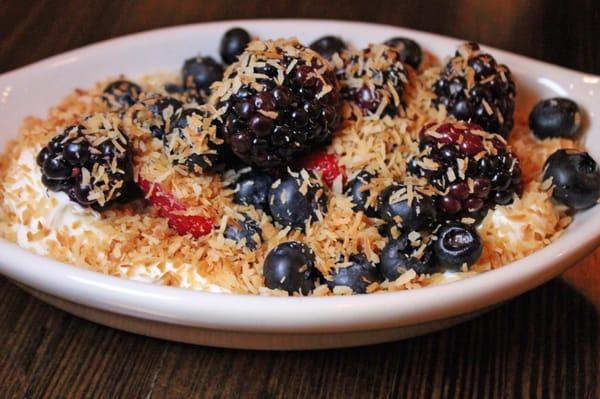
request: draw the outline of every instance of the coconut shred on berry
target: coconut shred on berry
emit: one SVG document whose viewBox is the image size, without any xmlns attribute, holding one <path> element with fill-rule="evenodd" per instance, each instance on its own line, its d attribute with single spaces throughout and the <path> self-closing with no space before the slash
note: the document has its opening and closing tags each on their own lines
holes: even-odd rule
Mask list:
<svg viewBox="0 0 600 399">
<path fill-rule="evenodd" d="M 176 70 L 141 76 L 113 76 L 88 89 L 79 89 L 54 106 L 45 118 L 26 118 L 16 141 L 9 145 L 0 164 L 0 235 L 33 252 L 102 273 L 157 284 L 217 292 L 293 296 L 358 295 L 418 288 L 445 282 L 497 268 L 535 252 L 560 236 L 575 215 L 597 205 L 600 195 L 600 166 L 576 139 L 585 133 L 582 106 L 567 98 L 540 98 L 532 109 L 515 108 L 516 87 L 510 68 L 472 42 L 447 50 L 448 61 L 441 63 L 412 37 L 382 37 L 379 42 L 365 43 L 324 31 L 308 46 L 298 39 L 259 37 L 242 26 L 229 29 L 213 47 L 220 54 L 190 53 Z"/>
</svg>

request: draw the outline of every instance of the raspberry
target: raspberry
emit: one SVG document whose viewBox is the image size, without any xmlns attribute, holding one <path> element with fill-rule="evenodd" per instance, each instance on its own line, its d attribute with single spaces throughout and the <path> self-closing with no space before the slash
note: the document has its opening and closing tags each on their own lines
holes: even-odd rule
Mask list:
<svg viewBox="0 0 600 399">
<path fill-rule="evenodd" d="M 213 85 L 213 103 L 220 112 L 218 124 L 219 134 L 235 155 L 247 164 L 261 168 L 272 168 L 289 164 L 301 153 L 328 142 L 339 124 L 341 106 L 338 83 L 331 67 L 320 55 L 294 40 L 276 40 L 278 41 L 251 42 L 236 62 L 226 70 L 222 81 Z"/>
<path fill-rule="evenodd" d="M 151 182 L 139 176 L 138 184 L 145 195 L 150 204 L 158 209 L 159 216 L 167 219 L 170 227 L 177 231 L 179 235 L 191 234 L 193 237 L 198 238 L 207 234 L 212 230 L 213 222 L 208 218 L 202 215 L 192 214 L 187 213 L 189 210 L 187 206 L 181 202 L 171 194 L 165 191 L 160 184 Z"/>
<path fill-rule="evenodd" d="M 323 180 L 330 188 L 334 181 L 338 176 L 342 175 L 342 183 L 345 184 L 347 179 L 345 167 L 339 165 L 337 158 L 332 154 L 328 154 L 322 151 L 310 154 L 303 158 L 301 162 L 301 166 L 311 172 L 320 172 L 320 173 Z"/>
<path fill-rule="evenodd" d="M 78 125 L 66 127 L 61 134 L 54 137 L 38 154 L 37 162 L 42 171 L 42 182 L 49 190 L 62 191 L 68 194 L 71 200 L 83 206 L 101 210 L 118 201 L 134 199 L 129 193 L 133 186 L 133 175 L 132 156 L 128 138 L 122 131 L 120 119 L 115 114 L 96 114 L 86 118 Z"/>
<path fill-rule="evenodd" d="M 408 167 L 409 173 L 425 178 L 440 192 L 437 196 L 438 218 L 445 219 L 468 217 L 479 219 L 485 215 L 485 211 L 497 205 L 505 205 L 511 203 L 515 193 L 520 195 L 522 190 L 521 171 L 518 158 L 508 149 L 503 138 L 498 135 L 485 132 L 478 125 L 459 122 L 454 123 L 432 124 L 425 126 L 420 134 L 419 148 L 421 152 L 409 160 Z"/>
<path fill-rule="evenodd" d="M 337 75 L 342 83 L 342 93 L 345 98 L 357 105 L 365 115 L 371 114 L 397 116 L 403 107 L 402 103 L 405 90 L 405 85 L 408 81 L 406 71 L 401 61 L 400 53 L 394 48 L 381 44 L 375 44 L 363 50 L 348 50 L 341 53 L 342 60 L 334 60 L 338 69 Z"/>
<path fill-rule="evenodd" d="M 515 95 L 516 91 L 510 70 L 506 65 L 498 64 L 491 55 L 480 52 L 479 47 L 476 43 L 467 43 L 458 48 L 455 56 L 448 62 L 439 79 L 434 83 L 434 90 L 437 96 L 434 104 L 438 107 L 443 105 L 449 113 L 458 120 L 476 123 L 486 131 L 496 133 L 508 138 L 514 124 Z"/>
</svg>

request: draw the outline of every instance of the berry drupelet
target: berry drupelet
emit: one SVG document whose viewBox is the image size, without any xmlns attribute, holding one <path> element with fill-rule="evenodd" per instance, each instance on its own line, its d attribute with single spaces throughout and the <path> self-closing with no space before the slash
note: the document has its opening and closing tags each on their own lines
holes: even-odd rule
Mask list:
<svg viewBox="0 0 600 399">
<path fill-rule="evenodd" d="M 102 101 L 103 101 L 111 112 L 123 112 L 137 102 L 143 89 L 138 85 L 130 81 L 124 80 L 118 80 L 109 84 L 105 87 L 101 96 Z"/>
<path fill-rule="evenodd" d="M 211 100 L 219 111 L 217 116 L 220 135 L 235 155 L 247 164 L 261 168 L 274 168 L 288 164 L 299 154 L 326 143 L 330 140 L 340 121 L 340 100 L 338 83 L 330 66 L 320 55 L 293 40 L 262 41 L 251 42 L 235 63 L 226 69 L 223 80 L 213 85 L 213 96 Z"/>
<path fill-rule="evenodd" d="M 486 210 L 498 205 L 505 205 L 512 202 L 514 194 L 520 195 L 522 190 L 521 171 L 518 159 L 507 147 L 505 140 L 499 135 L 485 132 L 477 125 L 460 122 L 426 125 L 420 133 L 419 148 L 421 152 L 408 161 L 408 172 L 425 179 L 440 192 L 437 198 L 438 214 L 441 219 L 459 219 L 463 217 L 470 217 L 477 220 L 484 216 Z"/>
<path fill-rule="evenodd" d="M 459 120 L 471 122 L 478 124 L 486 131 L 499 134 L 508 139 L 514 124 L 515 94 L 515 85 L 510 71 L 506 65 L 498 64 L 491 55 L 480 52 L 478 43 L 466 43 L 459 47 L 455 55 L 446 65 L 439 79 L 434 84 L 433 88 L 437 97 L 433 103 L 437 106 L 444 106 L 449 114 Z"/>
<path fill-rule="evenodd" d="M 362 253 L 349 255 L 348 261 L 344 261 L 343 256 L 331 271 L 331 276 L 325 279 L 327 285 L 332 291 L 337 287 L 346 287 L 352 290 L 352 294 L 363 294 L 367 292 L 370 285 L 381 280 L 379 273 L 376 267 L 367 259 L 366 255 Z"/>
<path fill-rule="evenodd" d="M 297 294 L 308 295 L 314 288 L 318 273 L 315 267 L 315 255 L 313 251 L 303 243 L 296 241 L 291 241 L 280 244 L 269 252 L 265 259 L 263 267 L 263 273 L 265 281 L 265 286 L 271 289 L 278 289 L 286 291 L 290 294 L 299 293 Z"/>
<path fill-rule="evenodd" d="M 408 79 L 406 71 L 402 63 L 400 53 L 394 48 L 381 44 L 376 44 L 362 50 L 349 50 L 342 52 L 341 57 L 333 60 L 339 78 L 342 83 L 342 93 L 344 97 L 358 106 L 364 115 L 374 114 L 381 116 L 395 116 L 400 114 L 403 107 L 403 97 Z"/>
<path fill-rule="evenodd" d="M 112 114 L 96 114 L 86 118 L 78 125 L 70 126 L 64 129 L 62 133 L 54 137 L 38 154 L 37 161 L 42 171 L 42 183 L 52 191 L 62 191 L 68 194 L 71 200 L 76 202 L 83 206 L 101 210 L 107 207 L 119 199 L 127 197 L 126 192 L 132 189 L 133 183 L 133 176 L 132 157 L 128 139 L 121 130 L 119 118 Z"/>
</svg>

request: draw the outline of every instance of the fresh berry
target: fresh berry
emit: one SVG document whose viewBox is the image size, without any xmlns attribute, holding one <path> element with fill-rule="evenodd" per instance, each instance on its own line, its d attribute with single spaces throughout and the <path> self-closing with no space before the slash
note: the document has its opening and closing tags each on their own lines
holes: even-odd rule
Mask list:
<svg viewBox="0 0 600 399">
<path fill-rule="evenodd" d="M 131 106 L 137 102 L 142 92 L 142 90 L 140 86 L 132 82 L 125 80 L 117 80 L 107 85 L 104 90 L 101 98 L 111 111 L 115 112 L 126 111 Z"/>
<path fill-rule="evenodd" d="M 366 170 L 362 170 L 349 181 L 346 187 L 345 194 L 350 197 L 354 205 L 352 209 L 356 212 L 363 212 L 370 217 L 375 217 L 377 214 L 374 204 L 367 205 L 368 200 L 371 195 L 371 191 L 365 188 L 376 175 Z"/>
<path fill-rule="evenodd" d="M 245 246 L 251 250 L 255 250 L 261 242 L 261 237 L 262 231 L 257 222 L 247 215 L 244 215 L 243 219 L 230 221 L 227 226 L 224 233 L 226 238 L 234 241 L 237 243 L 244 243 Z"/>
<path fill-rule="evenodd" d="M 172 194 L 168 192 L 158 183 L 151 182 L 140 176 L 137 181 L 138 185 L 144 194 L 147 201 L 158 210 L 159 216 L 167 219 L 169 226 L 175 230 L 180 235 L 190 234 L 197 239 L 211 232 L 213 226 L 212 220 L 192 209 L 190 209 Z"/>
<path fill-rule="evenodd" d="M 324 214 L 327 209 L 327 197 L 324 189 L 318 181 L 314 178 L 304 169 L 299 172 L 295 172 L 289 171 L 284 177 L 277 180 L 273 183 L 269 192 L 268 202 L 270 214 L 277 223 L 283 226 L 288 226 L 298 229 L 303 229 L 309 220 L 313 222 L 318 220 L 318 214 Z"/>
<path fill-rule="evenodd" d="M 310 48 L 318 53 L 326 59 L 331 60 L 335 53 L 340 53 L 347 48 L 346 44 L 340 37 L 328 35 L 320 38 L 316 40 L 310 44 Z"/>
<path fill-rule="evenodd" d="M 439 266 L 446 270 L 455 271 L 459 271 L 464 265 L 469 266 L 473 265 L 479 258 L 482 252 L 482 244 L 480 236 L 474 228 L 459 222 L 453 221 L 443 225 L 435 232 L 436 238 L 433 242 L 433 251 L 435 259 Z"/>
<path fill-rule="evenodd" d="M 146 132 L 154 137 L 162 140 L 166 134 L 172 130 L 173 123 L 179 119 L 183 110 L 183 104 L 177 99 L 170 97 L 158 97 L 145 100 L 141 103 L 142 107 L 134 112 L 132 117 L 134 125 L 141 130 Z"/>
<path fill-rule="evenodd" d="M 415 41 L 409 38 L 401 37 L 394 37 L 383 43 L 388 46 L 396 49 L 400 54 L 400 60 L 404 63 L 409 65 L 417 71 L 422 61 L 422 50 L 419 44 Z"/>
<path fill-rule="evenodd" d="M 269 252 L 264 262 L 263 273 L 265 280 L 265 286 L 271 289 L 278 289 L 286 291 L 290 294 L 299 293 L 305 296 L 314 289 L 317 273 L 315 267 L 315 256 L 312 250 L 302 243 L 295 241 L 291 241 L 280 244 Z"/>
<path fill-rule="evenodd" d="M 229 30 L 222 37 L 220 44 L 220 54 L 224 63 L 228 65 L 236 61 L 238 56 L 243 53 L 251 38 L 248 32 L 242 28 L 237 27 Z"/>
<path fill-rule="evenodd" d="M 358 106 L 364 115 L 373 114 L 395 116 L 399 114 L 403 107 L 402 103 L 406 84 L 408 80 L 406 72 L 400 58 L 400 53 L 395 49 L 382 44 L 376 44 L 362 50 L 347 50 L 342 53 L 343 64 L 337 72 L 338 77 L 342 83 L 342 93 L 344 97 Z"/>
<path fill-rule="evenodd" d="M 429 193 L 426 193 L 423 187 L 408 186 L 404 184 L 394 182 L 380 193 L 377 203 L 377 209 L 380 217 L 384 220 L 391 226 L 396 226 L 402 231 L 406 232 L 426 230 L 433 226 L 437 218 L 435 205 Z"/>
<path fill-rule="evenodd" d="M 252 42 L 238 60 L 227 69 L 223 80 L 214 86 L 217 109 L 223 110 L 221 116 L 220 135 L 239 158 L 247 164 L 262 168 L 271 168 L 289 164 L 299 154 L 329 141 L 340 120 L 340 101 L 338 83 L 330 66 L 321 56 L 295 41 L 277 40 L 279 41 Z"/>
<path fill-rule="evenodd" d="M 338 176 L 341 176 L 342 185 L 346 180 L 345 167 L 339 165 L 338 161 L 335 155 L 320 151 L 308 155 L 301 160 L 301 166 L 309 171 L 320 174 L 324 182 L 330 187 L 331 187 Z"/>
<path fill-rule="evenodd" d="M 459 219 L 463 217 L 471 217 L 477 220 L 484 216 L 486 211 L 496 205 L 505 205 L 512 202 L 514 194 L 520 195 L 522 190 L 521 171 L 518 159 L 507 147 L 501 136 L 485 132 L 477 125 L 460 122 L 433 124 L 425 126 L 420 135 L 419 147 L 421 151 L 419 155 L 408 161 L 408 172 L 424 178 L 438 190 L 437 203 L 440 219 Z"/>
<path fill-rule="evenodd" d="M 581 127 L 581 113 L 577 104 L 571 100 L 566 98 L 552 98 L 538 102 L 529 115 L 529 127 L 538 138 L 542 139 L 554 137 L 563 137 L 572 139 L 576 137 Z"/>
<path fill-rule="evenodd" d="M 173 165 L 185 165 L 189 171 L 197 173 L 213 170 L 219 162 L 218 145 L 219 140 L 216 136 L 216 130 L 211 121 L 204 112 L 196 108 L 187 108 L 181 112 L 179 116 L 172 124 L 172 129 L 163 135 L 163 142 L 165 153 Z"/>
<path fill-rule="evenodd" d="M 194 90 L 202 96 L 208 96 L 210 93 L 210 86 L 215 82 L 219 80 L 223 77 L 223 66 L 211 57 L 196 57 L 185 60 L 182 70 L 182 80 L 185 88 Z"/>
<path fill-rule="evenodd" d="M 359 253 L 350 256 L 347 262 L 342 259 L 335 265 L 331 272 L 331 276 L 325 280 L 329 288 L 333 291 L 335 287 L 347 287 L 351 289 L 354 294 L 362 294 L 366 293 L 369 286 L 374 283 L 380 281 L 380 277 L 377 269 L 367 258 L 365 254 Z"/>
<path fill-rule="evenodd" d="M 269 191 L 273 182 L 273 178 L 268 174 L 259 170 L 250 169 L 240 174 L 236 179 L 234 199 L 235 203 L 243 205 L 251 205 L 258 209 L 266 210 L 268 207 L 268 197 Z"/>
<path fill-rule="evenodd" d="M 598 203 L 600 196 L 600 167 L 593 158 L 586 152 L 579 152 L 572 150 L 567 150 L 561 149 L 552 154 L 546 161 L 544 169 L 544 179 L 552 178 L 553 190 L 553 198 L 557 201 L 567 206 L 572 209 L 579 210 L 591 207 Z"/>
<path fill-rule="evenodd" d="M 396 280 L 400 275 L 409 270 L 412 269 L 419 274 L 431 273 L 435 271 L 433 266 L 431 246 L 423 242 L 421 235 L 411 241 L 408 234 L 403 234 L 395 239 L 390 239 L 381 252 L 379 268 L 383 276 L 390 281 Z"/>
<path fill-rule="evenodd" d="M 434 83 L 434 90 L 437 97 L 435 101 L 436 106 L 444 106 L 448 113 L 458 120 L 473 122 L 481 126 L 485 131 L 500 134 L 507 139 L 514 125 L 515 93 L 515 85 L 510 71 L 506 65 L 498 64 L 491 55 L 480 52 L 479 45 L 472 43 L 467 43 L 459 47 L 455 55 L 446 65 L 439 79 Z"/>
<path fill-rule="evenodd" d="M 128 139 L 121 130 L 120 121 L 116 116 L 109 114 L 96 114 L 86 118 L 78 125 L 70 126 L 64 129 L 62 133 L 54 137 L 38 154 L 37 161 L 42 171 L 42 181 L 50 190 L 66 192 L 72 200 L 83 206 L 88 206 L 98 210 L 104 209 L 112 204 L 126 192 L 133 180 L 132 157 Z"/>
</svg>

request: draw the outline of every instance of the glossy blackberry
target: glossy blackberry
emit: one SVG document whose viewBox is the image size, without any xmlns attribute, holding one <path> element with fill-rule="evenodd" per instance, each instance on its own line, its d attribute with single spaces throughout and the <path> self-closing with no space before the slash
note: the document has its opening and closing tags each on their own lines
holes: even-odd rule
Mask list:
<svg viewBox="0 0 600 399">
<path fill-rule="evenodd" d="M 345 194 L 349 196 L 354 205 L 352 209 L 356 212 L 363 211 L 368 217 L 374 217 L 378 214 L 375 208 L 375 204 L 367 204 L 368 200 L 371 195 L 371 193 L 367 186 L 376 175 L 366 170 L 362 170 L 354 176 L 346 185 Z"/>
<path fill-rule="evenodd" d="M 300 242 L 296 241 L 291 241 L 280 244 L 269 252 L 265 259 L 263 267 L 263 273 L 265 281 L 265 286 L 271 289 L 278 289 L 286 291 L 290 294 L 297 294 L 308 295 L 314 288 L 318 273 L 315 268 L 315 255 L 311 248 Z"/>
<path fill-rule="evenodd" d="M 501 136 L 485 132 L 477 125 L 460 122 L 426 125 L 421 133 L 419 142 L 420 154 L 410 159 L 408 163 L 408 172 L 426 178 L 439 192 L 436 199 L 440 219 L 459 219 L 463 217 L 469 217 L 479 220 L 487 210 L 497 205 L 505 205 L 512 202 L 514 194 L 520 195 L 522 191 L 521 171 L 518 158 L 507 147 Z"/>
<path fill-rule="evenodd" d="M 121 130 L 120 121 L 115 115 L 107 114 L 96 114 L 86 118 L 78 125 L 70 126 L 64 129 L 62 133 L 54 137 L 38 154 L 37 160 L 42 172 L 42 183 L 52 191 L 63 191 L 74 201 L 83 206 L 100 210 L 105 208 L 123 197 L 131 198 L 127 192 L 133 185 L 133 177 L 132 156 L 128 140 Z"/>
<path fill-rule="evenodd" d="M 221 110 L 219 132 L 234 154 L 247 164 L 262 168 L 270 168 L 288 164 L 299 154 L 329 141 L 340 120 L 340 101 L 338 83 L 328 63 L 318 54 L 295 41 L 279 41 L 252 42 L 238 60 L 227 69 L 223 80 L 214 86 L 215 94 L 213 99 L 217 109 Z"/>
<path fill-rule="evenodd" d="M 147 99 L 141 102 L 137 110 L 138 104 L 133 108 L 132 121 L 136 127 L 154 137 L 162 140 L 166 134 L 172 130 L 173 123 L 179 119 L 183 111 L 183 104 L 178 100 L 172 97 L 156 97 Z"/>
<path fill-rule="evenodd" d="M 403 99 L 408 78 L 400 57 L 400 53 L 395 49 L 382 44 L 375 44 L 363 50 L 346 50 L 341 55 L 341 61 L 336 62 L 337 72 L 338 77 L 342 83 L 342 93 L 345 98 L 359 107 L 364 115 L 375 114 L 381 116 L 397 116 L 403 111 Z"/>
<path fill-rule="evenodd" d="M 171 125 L 171 130 L 163 135 L 163 144 L 166 156 L 171 161 L 173 165 L 184 165 L 191 172 L 200 173 L 213 170 L 219 164 L 219 159 L 218 146 L 222 141 L 216 137 L 216 130 L 211 121 L 204 111 L 196 108 L 188 108 L 181 111 L 178 118 L 173 121 Z"/>
<path fill-rule="evenodd" d="M 268 174 L 259 170 L 249 169 L 238 176 L 235 182 L 234 202 L 243 205 L 251 205 L 258 209 L 264 210 L 268 209 L 268 197 L 269 191 L 273 182 L 273 178 Z"/>
<path fill-rule="evenodd" d="M 393 281 L 405 272 L 412 269 L 419 274 L 431 273 L 435 271 L 432 256 L 432 250 L 430 241 L 418 233 L 405 233 L 396 238 L 390 239 L 380 254 L 380 262 L 379 267 L 382 275 L 388 280 Z"/>
<path fill-rule="evenodd" d="M 476 123 L 482 127 L 485 131 L 499 134 L 508 139 L 514 124 L 515 94 L 516 94 L 515 85 L 510 70 L 506 65 L 498 64 L 491 55 L 480 52 L 479 45 L 472 43 L 467 43 L 459 47 L 455 55 L 446 65 L 439 79 L 435 83 L 433 88 L 437 97 L 434 103 L 438 107 L 443 105 L 449 113 L 458 120 Z"/>
<path fill-rule="evenodd" d="M 434 202 L 428 189 L 424 187 L 414 186 L 408 186 L 404 184 L 394 182 L 380 193 L 377 202 L 377 210 L 380 217 L 388 223 L 388 227 L 396 227 L 398 231 L 408 233 L 414 231 L 418 231 L 430 229 L 435 223 L 437 219 L 437 214 Z"/>
<path fill-rule="evenodd" d="M 200 97 L 207 97 L 210 93 L 210 86 L 215 82 L 219 80 L 223 77 L 223 66 L 211 57 L 194 57 L 185 61 L 182 70 L 182 78 L 183 86 L 187 89 L 196 91 Z"/>
<path fill-rule="evenodd" d="M 243 242 L 245 246 L 251 250 L 255 250 L 261 242 L 261 237 L 262 231 L 257 222 L 247 215 L 243 215 L 243 218 L 239 220 L 230 220 L 224 232 L 225 237 L 238 243 Z"/>
<path fill-rule="evenodd" d="M 482 252 L 483 246 L 477 230 L 470 226 L 455 221 L 451 221 L 439 227 L 435 234 L 436 238 L 432 242 L 434 257 L 438 265 L 445 270 L 457 271 L 461 270 L 463 266 L 470 266 L 478 260 Z"/>
<path fill-rule="evenodd" d="M 381 280 L 378 270 L 367 258 L 364 253 L 350 255 L 347 261 L 341 258 L 331 271 L 331 275 L 325 279 L 326 283 L 333 292 L 336 287 L 346 287 L 351 289 L 353 294 L 362 294 L 367 293 L 368 287 L 372 284 Z"/>
<path fill-rule="evenodd" d="M 318 53 L 323 57 L 330 61 L 335 53 L 340 53 L 347 48 L 346 43 L 340 38 L 336 36 L 329 35 L 320 38 L 316 40 L 310 44 L 310 48 Z"/>
<path fill-rule="evenodd" d="M 284 177 L 275 181 L 271 186 L 268 199 L 269 211 L 275 222 L 284 227 L 288 226 L 298 229 L 303 229 L 308 221 L 319 221 L 319 214 L 324 214 L 327 209 L 327 197 L 325 191 L 319 181 L 318 181 L 305 170 L 298 172 L 289 171 Z"/>
<path fill-rule="evenodd" d="M 419 44 L 415 41 L 409 38 L 401 37 L 394 37 L 384 42 L 385 45 L 395 48 L 400 54 L 400 60 L 404 63 L 409 65 L 417 71 L 422 61 L 422 50 Z"/>
<path fill-rule="evenodd" d="M 238 56 L 244 51 L 251 39 L 249 33 L 243 28 L 236 27 L 229 30 L 222 37 L 220 44 L 220 49 L 219 51 L 222 59 L 225 64 L 230 64 L 236 61 Z"/>
<path fill-rule="evenodd" d="M 107 85 L 104 89 L 101 97 L 102 101 L 106 104 L 110 111 L 115 112 L 119 112 L 126 111 L 131 106 L 137 102 L 142 92 L 142 90 L 140 86 L 130 81 L 124 80 L 117 80 Z"/>
</svg>

